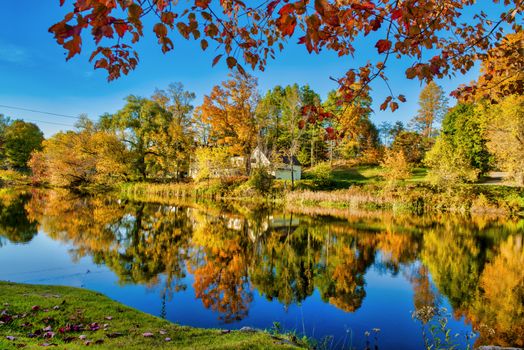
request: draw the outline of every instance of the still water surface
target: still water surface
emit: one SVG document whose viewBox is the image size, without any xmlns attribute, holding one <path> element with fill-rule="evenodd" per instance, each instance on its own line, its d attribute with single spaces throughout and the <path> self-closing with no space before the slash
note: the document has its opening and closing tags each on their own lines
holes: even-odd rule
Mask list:
<svg viewBox="0 0 524 350">
<path fill-rule="evenodd" d="M 450 314 L 447 326 L 462 348 L 466 343 L 465 336 L 475 331 L 474 345 L 487 344 L 524 346 L 524 270 L 523 221 L 499 220 L 485 218 L 427 217 L 346 211 L 335 212 L 335 217 L 228 206 L 215 203 L 190 203 L 167 205 L 116 200 L 106 197 L 84 198 L 63 192 L 43 192 L 21 193 L 5 191 L 0 194 L 0 280 L 39 284 L 67 285 L 99 291 L 122 303 L 184 325 L 233 329 L 245 326 L 268 329 L 277 321 L 282 328 L 325 341 L 332 349 L 363 348 L 369 345 L 384 349 L 420 349 L 425 346 L 421 322 L 412 318 L 412 312 L 429 307 L 446 308 Z"/>
</svg>

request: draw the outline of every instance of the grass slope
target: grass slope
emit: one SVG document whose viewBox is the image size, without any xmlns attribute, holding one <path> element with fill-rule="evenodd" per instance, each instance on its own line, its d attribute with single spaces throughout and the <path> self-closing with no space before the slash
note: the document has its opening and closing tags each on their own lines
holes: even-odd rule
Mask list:
<svg viewBox="0 0 524 350">
<path fill-rule="evenodd" d="M 77 288 L 18 284 L 0 281 L 0 349 L 41 349 L 46 346 L 55 349 L 84 349 L 88 346 L 94 349 L 252 349 L 296 349 L 297 347 L 283 336 L 274 336 L 262 331 L 252 331 L 248 332 L 234 331 L 227 333 L 221 330 L 209 329 L 200 329 L 176 325 L 164 320 L 141 312 L 118 303 L 98 293 Z"/>
</svg>

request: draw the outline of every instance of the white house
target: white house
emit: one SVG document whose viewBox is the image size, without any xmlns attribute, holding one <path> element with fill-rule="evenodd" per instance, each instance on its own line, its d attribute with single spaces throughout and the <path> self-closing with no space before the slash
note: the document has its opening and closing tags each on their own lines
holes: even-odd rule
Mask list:
<svg viewBox="0 0 524 350">
<path fill-rule="evenodd" d="M 283 156 L 277 157 L 277 161 L 272 162 L 258 146 L 253 152 L 251 156 L 251 168 L 264 167 L 268 168 L 269 171 L 276 179 L 291 180 L 293 174 L 293 180 L 300 180 L 302 171 L 300 162 L 294 157 L 290 160 L 289 156 Z"/>
</svg>

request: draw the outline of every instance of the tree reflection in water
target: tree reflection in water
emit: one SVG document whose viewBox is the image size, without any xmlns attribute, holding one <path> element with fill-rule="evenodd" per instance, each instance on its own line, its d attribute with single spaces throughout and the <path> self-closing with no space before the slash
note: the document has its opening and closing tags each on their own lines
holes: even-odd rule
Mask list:
<svg viewBox="0 0 524 350">
<path fill-rule="evenodd" d="M 522 222 L 439 216 L 418 218 L 387 213 L 371 214 L 352 214 L 342 219 L 308 216 L 264 210 L 234 210 L 217 205 L 193 203 L 189 206 L 136 203 L 104 197 L 80 197 L 60 191 L 17 195 L 4 193 L 0 198 L 0 236 L 11 242 L 27 242 L 37 233 L 37 227 L 52 238 L 73 245 L 73 259 L 89 256 L 98 264 L 105 264 L 117 275 L 122 284 L 162 285 L 164 297 L 189 287 L 185 284 L 187 272 L 194 276 L 193 291 L 206 308 L 216 311 L 225 323 L 244 319 L 248 315 L 255 288 L 268 300 L 277 300 L 286 306 L 302 303 L 317 290 L 323 300 L 347 312 L 354 312 L 360 308 L 366 295 L 366 273 L 371 267 L 393 274 L 402 273 L 413 286 L 415 308 L 437 307 L 444 296 L 450 301 L 456 318 L 464 317 L 480 334 L 477 344 L 494 343 L 500 345 L 524 346 L 524 256 Z"/>
</svg>

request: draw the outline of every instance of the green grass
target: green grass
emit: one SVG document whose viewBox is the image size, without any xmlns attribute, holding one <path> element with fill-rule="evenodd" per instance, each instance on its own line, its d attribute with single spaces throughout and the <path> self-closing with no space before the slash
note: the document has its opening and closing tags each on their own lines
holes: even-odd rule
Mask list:
<svg viewBox="0 0 524 350">
<path fill-rule="evenodd" d="M 245 349 L 288 349 L 299 348 L 282 335 L 275 336 L 263 331 L 249 332 L 236 331 L 226 332 L 214 329 L 200 329 L 176 325 L 164 320 L 141 312 L 118 303 L 98 293 L 81 289 L 66 287 L 28 285 L 0 282 L 0 338 L 0 349 L 40 349 L 46 344 L 52 348 L 73 350 L 86 348 L 86 342 L 93 349 Z M 82 330 L 70 329 L 82 325 Z"/>
<path fill-rule="evenodd" d="M 345 189 L 355 185 L 375 184 L 380 185 L 385 182 L 382 176 L 384 172 L 383 168 L 379 166 L 355 166 L 351 167 L 338 165 L 332 169 L 330 181 L 328 183 L 317 186 L 314 185 L 314 179 L 307 169 L 304 174 L 303 188 L 315 190 L 326 190 Z M 424 182 L 427 174 L 427 169 L 423 168 L 414 168 L 411 177 L 405 181 L 411 183 Z M 312 181 L 312 185 L 308 183 Z"/>
</svg>

